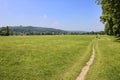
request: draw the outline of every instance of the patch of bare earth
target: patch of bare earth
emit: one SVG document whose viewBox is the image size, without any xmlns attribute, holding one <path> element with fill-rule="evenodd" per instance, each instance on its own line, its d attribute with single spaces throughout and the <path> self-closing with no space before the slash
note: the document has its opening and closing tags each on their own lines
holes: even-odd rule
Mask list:
<svg viewBox="0 0 120 80">
<path fill-rule="evenodd" d="M 90 67 L 93 62 L 95 54 L 95 51 L 93 46 L 93 49 L 92 54 L 89 60 L 86 64 L 82 69 L 79 75 L 76 79 L 77 80 L 84 80 L 87 73 Z"/>
</svg>

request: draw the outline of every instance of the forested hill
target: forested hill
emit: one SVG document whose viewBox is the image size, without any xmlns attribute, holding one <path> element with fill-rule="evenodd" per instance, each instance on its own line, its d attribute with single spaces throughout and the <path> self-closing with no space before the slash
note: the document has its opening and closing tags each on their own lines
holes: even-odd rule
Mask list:
<svg viewBox="0 0 120 80">
<path fill-rule="evenodd" d="M 27 26 L 8 26 L 9 28 L 9 32 L 12 34 L 29 34 L 27 35 L 32 34 L 53 34 L 56 33 L 54 34 L 59 33 L 65 33 L 66 31 L 58 29 L 50 28 L 39 27 Z"/>
<path fill-rule="evenodd" d="M 1 27 L 0 30 L 0 36 L 16 35 L 62 35 L 60 34 L 68 35 L 72 35 L 87 34 L 99 34 L 103 35 L 104 33 L 104 31 L 95 32 L 91 31 L 93 32 L 78 31 L 67 31 L 59 29 L 51 28 L 38 27 L 28 26 L 8 26 L 6 27 Z"/>
</svg>

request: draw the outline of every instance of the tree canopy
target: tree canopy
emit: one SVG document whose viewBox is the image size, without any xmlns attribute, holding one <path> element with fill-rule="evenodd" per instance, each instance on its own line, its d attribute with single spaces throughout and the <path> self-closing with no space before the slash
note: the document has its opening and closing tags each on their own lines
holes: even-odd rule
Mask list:
<svg viewBox="0 0 120 80">
<path fill-rule="evenodd" d="M 97 0 L 97 3 L 101 5 L 102 9 L 102 15 L 100 16 L 101 22 L 103 22 L 105 25 L 105 33 L 109 35 L 116 35 L 120 34 L 120 0 Z"/>
<path fill-rule="evenodd" d="M 0 28 L 0 35 L 3 36 L 9 36 L 9 30 L 8 26 L 6 27 L 4 27 Z"/>
</svg>

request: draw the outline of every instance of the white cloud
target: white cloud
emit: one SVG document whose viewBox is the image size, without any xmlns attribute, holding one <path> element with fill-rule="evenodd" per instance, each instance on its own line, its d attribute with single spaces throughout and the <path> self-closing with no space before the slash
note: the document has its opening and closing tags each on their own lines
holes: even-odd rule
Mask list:
<svg viewBox="0 0 120 80">
<path fill-rule="evenodd" d="M 56 28 L 60 28 L 61 25 L 60 24 L 57 20 L 54 20 L 50 18 L 47 14 L 43 14 L 40 18 L 40 26 L 47 27 Z"/>
<path fill-rule="evenodd" d="M 51 24 L 52 27 L 56 28 L 60 28 L 61 26 L 59 22 L 55 21 L 54 20 Z"/>
</svg>

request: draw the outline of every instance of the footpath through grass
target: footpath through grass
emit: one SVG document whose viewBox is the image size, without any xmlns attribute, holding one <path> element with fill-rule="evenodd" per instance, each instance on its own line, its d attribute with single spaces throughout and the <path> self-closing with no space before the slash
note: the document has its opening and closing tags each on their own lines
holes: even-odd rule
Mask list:
<svg viewBox="0 0 120 80">
<path fill-rule="evenodd" d="M 90 69 L 90 72 L 89 70 L 87 77 L 86 75 L 86 80 L 120 80 L 120 40 L 114 37 L 106 36 L 101 36 L 101 38 L 97 40 L 96 45 L 95 59 L 93 64 Z"/>
<path fill-rule="evenodd" d="M 60 35 L 62 36 L 16 36 L 0 37 L 0 80 L 75 80 L 80 71 L 85 64 L 89 59 L 91 52 L 91 46 L 94 36 L 64 36 Z"/>
</svg>

